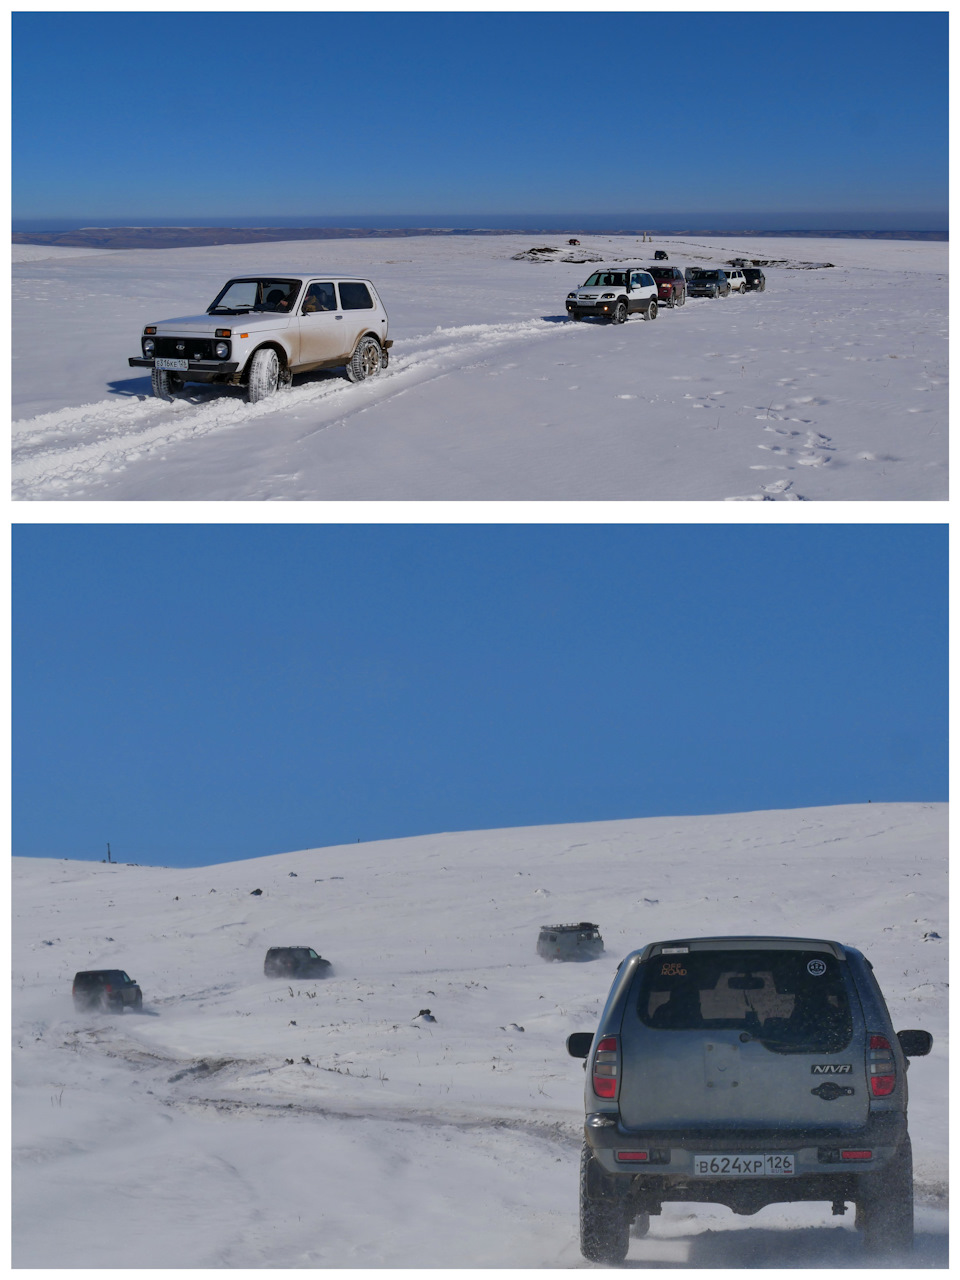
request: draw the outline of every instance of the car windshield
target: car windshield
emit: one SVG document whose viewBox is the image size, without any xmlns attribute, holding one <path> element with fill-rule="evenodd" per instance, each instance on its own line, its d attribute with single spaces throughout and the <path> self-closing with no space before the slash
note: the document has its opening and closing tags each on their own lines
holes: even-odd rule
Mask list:
<svg viewBox="0 0 960 1280">
<path fill-rule="evenodd" d="M 289 313 L 293 308 L 301 283 L 296 279 L 263 277 L 231 280 L 224 287 L 207 310 L 207 314 L 242 314 L 250 312 L 268 312 Z"/>
<path fill-rule="evenodd" d="M 649 273 L 657 280 L 665 280 L 673 278 L 673 269 L 653 266 L 647 269 Z"/>
<path fill-rule="evenodd" d="M 638 1016 L 648 1027 L 672 1030 L 731 1030 L 764 1043 L 766 1047 L 779 1052 L 834 1052 L 844 1048 L 852 1036 L 852 1021 L 840 961 L 826 952 L 795 950 L 704 951 L 656 956 L 642 967 L 638 1004 Z"/>
<path fill-rule="evenodd" d="M 626 282 L 626 276 L 624 272 L 620 271 L 596 271 L 585 282 L 583 287 L 598 286 L 624 287 Z"/>
<path fill-rule="evenodd" d="M 711 281 L 715 281 L 719 279 L 719 272 L 701 269 L 695 272 L 694 278 Z"/>
</svg>

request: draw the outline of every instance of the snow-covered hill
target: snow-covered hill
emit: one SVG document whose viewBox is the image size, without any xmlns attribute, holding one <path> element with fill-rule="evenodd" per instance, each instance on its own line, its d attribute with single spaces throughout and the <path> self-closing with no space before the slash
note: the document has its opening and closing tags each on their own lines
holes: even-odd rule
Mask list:
<svg viewBox="0 0 960 1280">
<path fill-rule="evenodd" d="M 583 1076 L 563 1045 L 570 1030 L 592 1030 L 618 961 L 627 951 L 659 937 L 758 932 L 829 937 L 858 946 L 873 960 L 897 1027 L 924 1027 L 935 1035 L 934 1053 L 911 1067 L 911 1118 L 919 1193 L 917 1265 L 946 1265 L 946 806 L 927 804 L 872 805 L 458 833 L 328 848 L 188 870 L 39 859 L 14 860 L 14 1265 L 25 1267 L 579 1266 L 576 1187 Z M 833 1220 L 826 1206 L 770 1207 L 751 1219 L 706 1206 L 672 1206 L 631 1249 L 631 1260 L 662 1266 L 859 1266 L 852 1214 Z M 75 1014 L 69 994 L 74 970 L 123 966 L 144 987 L 144 1015 Z M 580 919 L 597 920 L 607 944 L 603 959 L 581 965 L 544 962 L 534 952 L 539 925 Z M 261 975 L 268 945 L 311 945 L 334 962 L 331 979 L 287 984 Z"/>
<path fill-rule="evenodd" d="M 750 499 L 933 499 L 947 496 L 947 244 L 934 242 L 750 238 L 659 238 L 677 265 L 723 264 L 735 255 L 770 260 L 767 292 L 719 300 L 695 299 L 647 324 L 637 316 L 621 327 L 567 321 L 563 300 L 599 260 L 649 261 L 653 246 L 627 237 L 588 237 L 572 252 L 559 237 L 429 236 L 151 250 L 81 252 L 16 245 L 13 278 L 14 496 L 26 499 Z M 144 323 L 203 310 L 230 274 L 281 268 L 341 271 L 372 277 L 386 303 L 394 346 L 386 375 L 359 387 L 330 372 L 303 376 L 278 399 L 247 406 L 241 389 L 192 387 L 175 405 L 151 398 L 149 378 L 129 365 Z M 558 247 L 555 259 L 521 260 L 532 248 Z"/>
</svg>

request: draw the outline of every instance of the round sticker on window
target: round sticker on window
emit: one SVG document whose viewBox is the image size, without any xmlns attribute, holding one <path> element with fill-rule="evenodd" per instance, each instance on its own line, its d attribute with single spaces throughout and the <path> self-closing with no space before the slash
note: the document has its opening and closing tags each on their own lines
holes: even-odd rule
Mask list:
<svg viewBox="0 0 960 1280">
<path fill-rule="evenodd" d="M 826 971 L 827 966 L 823 960 L 819 959 L 812 959 L 806 966 L 809 973 L 814 976 L 822 976 Z"/>
</svg>

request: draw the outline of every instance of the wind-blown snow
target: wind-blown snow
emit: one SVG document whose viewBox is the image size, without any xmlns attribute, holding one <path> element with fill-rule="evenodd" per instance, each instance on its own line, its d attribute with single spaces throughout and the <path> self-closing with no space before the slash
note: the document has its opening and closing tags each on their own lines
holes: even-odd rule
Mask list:
<svg viewBox="0 0 960 1280">
<path fill-rule="evenodd" d="M 946 806 L 879 804 L 705 817 L 651 819 L 438 835 L 314 850 L 187 870 L 26 858 L 14 862 L 14 1265 L 21 1267 L 567 1267 L 581 1265 L 577 1241 L 577 1172 L 583 1092 L 582 1066 L 564 1052 L 568 1032 L 593 1029 L 618 962 L 629 950 L 662 937 L 757 932 L 832 938 L 860 947 L 873 962 L 897 1028 L 922 1027 L 934 1033 L 933 1053 L 911 1063 L 911 1118 L 919 1202 L 916 1265 L 946 1266 Z M 861 1266 L 852 1213 L 833 1219 L 826 1205 L 772 1206 L 747 1219 L 718 1207 L 673 1205 L 631 1249 L 631 1261 L 670 1266 Z M 76 1014 L 69 995 L 74 970 L 125 967 L 144 990 L 144 1015 Z M 584 964 L 548 963 L 534 954 L 539 925 L 581 919 L 598 921 L 607 946 L 603 958 Z M 269 945 L 314 945 L 335 967 L 327 980 L 266 981 L 261 968 Z"/>
<path fill-rule="evenodd" d="M 654 246 L 626 237 L 588 237 L 573 251 L 560 238 L 433 236 L 85 253 L 15 245 L 13 495 L 27 499 L 933 499 L 947 496 L 947 244 L 933 242 L 744 238 L 659 238 L 677 265 L 724 264 L 732 255 L 780 260 L 790 265 L 766 267 L 767 292 L 718 300 L 694 299 L 648 323 L 635 316 L 624 326 L 567 321 L 563 300 L 599 259 L 648 261 Z M 340 270 L 373 278 L 387 306 L 394 345 L 387 373 L 359 387 L 330 372 L 297 377 L 292 391 L 252 407 L 239 389 L 192 387 L 173 405 L 151 398 L 148 376 L 126 365 L 147 322 L 203 310 L 229 275 L 261 269 Z M 518 261 L 515 255 L 543 245 L 557 246 L 556 261 Z"/>
</svg>

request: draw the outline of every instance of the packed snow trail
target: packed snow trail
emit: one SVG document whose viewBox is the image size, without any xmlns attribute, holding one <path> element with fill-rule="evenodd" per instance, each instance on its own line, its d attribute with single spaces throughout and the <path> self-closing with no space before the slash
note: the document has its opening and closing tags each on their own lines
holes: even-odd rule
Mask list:
<svg viewBox="0 0 960 1280">
<path fill-rule="evenodd" d="M 13 498 L 48 498 L 99 472 L 116 471 L 150 453 L 158 453 L 176 443 L 245 425 L 257 420 L 301 409 L 329 410 L 340 421 L 422 383 L 471 367 L 488 354 L 509 343 L 534 341 L 559 332 L 557 323 L 541 318 L 521 322 L 438 327 L 433 332 L 405 339 L 402 353 L 392 356 L 387 370 L 357 387 L 336 374 L 324 374 L 320 380 L 288 388 L 256 404 L 247 404 L 244 389 L 190 384 L 188 392 L 171 403 L 152 396 L 118 400 L 113 397 L 94 403 L 43 414 L 13 423 Z"/>
</svg>

